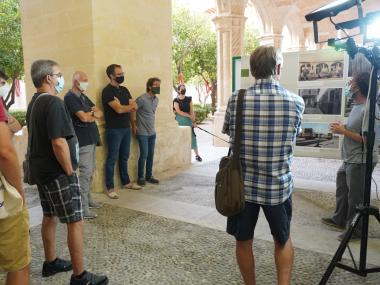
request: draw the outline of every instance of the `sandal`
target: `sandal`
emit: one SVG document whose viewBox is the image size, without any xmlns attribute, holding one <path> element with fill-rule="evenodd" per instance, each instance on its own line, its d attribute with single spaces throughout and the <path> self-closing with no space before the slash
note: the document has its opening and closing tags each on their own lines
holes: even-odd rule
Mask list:
<svg viewBox="0 0 380 285">
<path fill-rule="evenodd" d="M 137 184 L 133 183 L 129 183 L 129 184 L 123 186 L 124 188 L 134 190 L 140 190 L 143 188 Z"/>
<path fill-rule="evenodd" d="M 118 194 L 114 191 L 107 191 L 105 192 L 107 196 L 111 199 L 119 199 L 119 198 Z"/>
</svg>

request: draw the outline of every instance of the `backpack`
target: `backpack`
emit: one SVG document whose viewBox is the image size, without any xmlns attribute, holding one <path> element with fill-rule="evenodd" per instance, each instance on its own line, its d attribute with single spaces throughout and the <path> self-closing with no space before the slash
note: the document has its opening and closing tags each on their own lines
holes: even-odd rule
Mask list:
<svg viewBox="0 0 380 285">
<path fill-rule="evenodd" d="M 242 176 L 242 172 L 239 155 L 240 151 L 241 140 L 242 113 L 243 101 L 243 97 L 246 91 L 242 89 L 239 92 L 237 101 L 236 112 L 235 132 L 232 157 L 230 154 L 232 149 L 230 148 L 228 155 L 221 158 L 219 165 L 219 170 L 216 175 L 215 182 L 215 203 L 217 211 L 221 214 L 228 217 L 235 215 L 242 211 L 245 206 L 245 199 L 244 184 Z"/>
</svg>

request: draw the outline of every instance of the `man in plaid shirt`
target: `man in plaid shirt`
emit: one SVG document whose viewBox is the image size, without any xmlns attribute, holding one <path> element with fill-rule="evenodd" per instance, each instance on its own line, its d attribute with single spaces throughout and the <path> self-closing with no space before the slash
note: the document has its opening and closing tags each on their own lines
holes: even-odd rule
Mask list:
<svg viewBox="0 0 380 285">
<path fill-rule="evenodd" d="M 262 46 L 257 48 L 250 56 L 250 70 L 256 80 L 254 84 L 247 89 L 243 102 L 240 158 L 243 174 L 245 189 L 246 206 L 242 212 L 227 219 L 227 232 L 236 238 L 236 256 L 245 284 L 255 284 L 255 272 L 254 257 L 252 248 L 254 231 L 259 214 L 260 208 L 262 208 L 269 224 L 274 241 L 278 284 L 290 284 L 293 259 L 293 248 L 290 236 L 290 224 L 292 212 L 291 196 L 293 189 L 293 180 L 290 168 L 296 136 L 299 132 L 304 106 L 303 99 L 280 86 L 276 79 L 280 75 L 282 60 L 280 53 L 275 48 Z M 236 114 L 237 92 L 230 97 L 227 108 L 222 132 L 230 135 L 230 142 L 234 141 Z"/>
</svg>

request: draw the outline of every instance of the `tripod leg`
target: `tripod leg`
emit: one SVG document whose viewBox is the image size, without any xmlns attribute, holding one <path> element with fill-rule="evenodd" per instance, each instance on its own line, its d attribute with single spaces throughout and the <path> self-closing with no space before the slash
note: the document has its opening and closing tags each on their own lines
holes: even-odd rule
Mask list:
<svg viewBox="0 0 380 285">
<path fill-rule="evenodd" d="M 378 222 L 380 223 L 380 215 L 378 211 L 376 212 L 375 212 L 374 216 L 375 216 Z"/>
<path fill-rule="evenodd" d="M 319 285 L 324 285 L 326 284 L 334 269 L 336 265 L 341 259 L 344 253 L 350 239 L 356 227 L 362 216 L 362 213 L 358 212 L 354 217 L 348 229 L 347 230 L 345 235 L 338 248 L 329 265 L 320 282 Z"/>
</svg>

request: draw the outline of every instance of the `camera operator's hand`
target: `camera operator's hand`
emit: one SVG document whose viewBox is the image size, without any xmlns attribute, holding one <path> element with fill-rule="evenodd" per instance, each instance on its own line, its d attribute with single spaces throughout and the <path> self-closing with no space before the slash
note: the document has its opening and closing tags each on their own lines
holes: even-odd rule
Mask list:
<svg viewBox="0 0 380 285">
<path fill-rule="evenodd" d="M 337 134 L 342 134 L 344 135 L 346 131 L 346 129 L 344 125 L 340 122 L 334 122 L 330 124 L 330 131 L 331 129 L 332 133 Z"/>
</svg>

